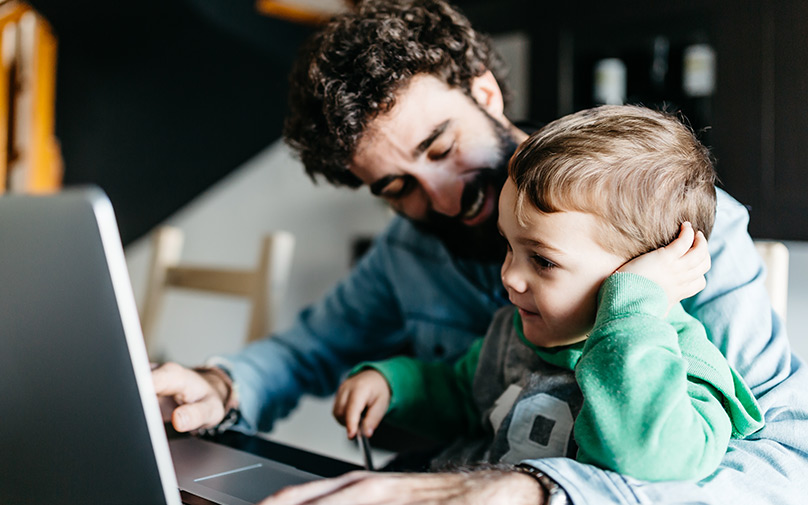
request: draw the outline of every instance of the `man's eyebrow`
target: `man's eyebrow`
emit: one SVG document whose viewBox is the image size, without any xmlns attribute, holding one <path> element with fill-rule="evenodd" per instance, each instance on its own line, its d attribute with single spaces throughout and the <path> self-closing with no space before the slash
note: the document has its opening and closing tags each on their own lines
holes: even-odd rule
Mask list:
<svg viewBox="0 0 808 505">
<path fill-rule="evenodd" d="M 384 189 L 393 181 L 399 178 L 404 177 L 403 175 L 392 175 L 392 174 L 383 177 L 380 179 L 370 184 L 369 188 L 372 194 L 376 196 L 381 196 Z"/>
<path fill-rule="evenodd" d="M 412 155 L 413 159 L 417 157 L 427 150 L 438 137 L 445 132 L 450 123 L 450 120 L 446 120 L 435 127 L 427 137 L 422 141 L 413 149 Z"/>
</svg>

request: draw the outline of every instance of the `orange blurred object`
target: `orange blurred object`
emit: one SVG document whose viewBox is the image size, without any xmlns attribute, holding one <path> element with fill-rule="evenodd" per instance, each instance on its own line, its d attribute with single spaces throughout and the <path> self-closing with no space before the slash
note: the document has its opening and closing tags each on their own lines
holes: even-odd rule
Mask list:
<svg viewBox="0 0 808 505">
<path fill-rule="evenodd" d="M 324 23 L 335 15 L 348 9 L 352 6 L 353 2 L 346 0 L 333 0 L 326 2 L 320 1 L 316 3 L 310 0 L 256 0 L 256 8 L 258 12 L 265 15 L 303 24 L 316 25 Z"/>
<path fill-rule="evenodd" d="M 55 112 L 55 90 L 57 43 L 48 22 L 24 2 L 11 1 L 0 5 L 0 193 L 5 191 L 39 193 L 54 191 L 61 186 L 63 169 L 59 146 L 54 134 Z"/>
</svg>

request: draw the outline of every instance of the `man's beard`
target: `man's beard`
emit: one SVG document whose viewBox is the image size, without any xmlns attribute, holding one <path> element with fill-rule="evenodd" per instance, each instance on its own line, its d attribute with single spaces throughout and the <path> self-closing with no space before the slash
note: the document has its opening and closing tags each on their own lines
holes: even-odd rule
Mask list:
<svg viewBox="0 0 808 505">
<path fill-rule="evenodd" d="M 461 203 L 462 210 L 468 209 L 479 196 L 481 192 L 485 193 L 490 186 L 495 192 L 495 205 L 493 213 L 483 222 L 475 226 L 465 226 L 459 217 L 451 217 L 431 211 L 424 220 L 414 221 L 416 227 L 439 238 L 453 255 L 460 258 L 491 262 L 501 262 L 505 255 L 505 245 L 497 229 L 499 193 L 508 176 L 507 166 L 510 158 L 518 146 L 513 137 L 500 123 L 481 108 L 492 124 L 498 140 L 498 157 L 494 166 L 482 168 L 475 179 L 465 185 Z"/>
</svg>

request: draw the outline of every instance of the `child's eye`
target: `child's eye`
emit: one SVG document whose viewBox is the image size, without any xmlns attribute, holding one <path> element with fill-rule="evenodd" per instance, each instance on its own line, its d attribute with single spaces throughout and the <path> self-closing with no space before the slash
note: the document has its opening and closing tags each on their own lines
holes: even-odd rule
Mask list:
<svg viewBox="0 0 808 505">
<path fill-rule="evenodd" d="M 554 263 L 543 257 L 539 255 L 533 255 L 531 258 L 534 263 L 538 268 L 543 269 L 551 269 L 557 266 Z"/>
</svg>

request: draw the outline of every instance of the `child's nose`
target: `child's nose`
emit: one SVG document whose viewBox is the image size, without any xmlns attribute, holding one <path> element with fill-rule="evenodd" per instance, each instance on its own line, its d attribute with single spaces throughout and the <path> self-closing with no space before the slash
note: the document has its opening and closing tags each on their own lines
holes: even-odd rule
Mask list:
<svg viewBox="0 0 808 505">
<path fill-rule="evenodd" d="M 501 272 L 502 283 L 508 291 L 513 291 L 517 293 L 524 293 L 527 289 L 527 284 L 524 279 L 519 273 L 518 269 L 513 267 L 515 266 L 510 262 L 504 265 Z"/>
</svg>

